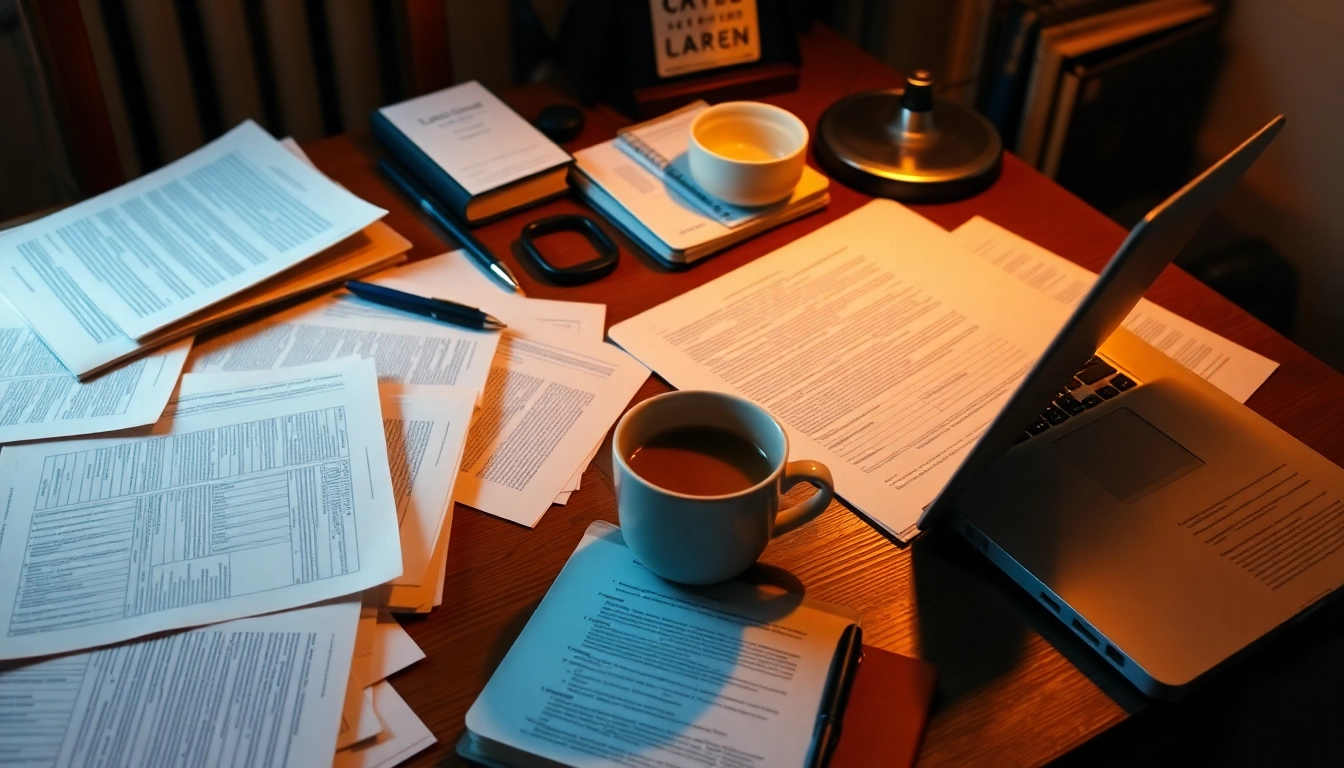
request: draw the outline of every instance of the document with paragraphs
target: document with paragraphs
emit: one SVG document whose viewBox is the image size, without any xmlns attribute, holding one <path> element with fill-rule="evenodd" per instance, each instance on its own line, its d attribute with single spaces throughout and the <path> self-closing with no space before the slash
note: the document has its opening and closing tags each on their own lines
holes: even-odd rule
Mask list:
<svg viewBox="0 0 1344 768">
<path fill-rule="evenodd" d="M 374 361 L 380 383 L 465 386 L 479 393 L 484 387 L 499 338 L 499 332 L 470 330 L 362 301 L 345 292 L 309 302 L 258 322 L 249 324 L 199 344 L 187 364 L 190 373 L 209 373 L 279 369 L 352 355 Z"/>
<path fill-rule="evenodd" d="M 554 340 L 504 335 L 483 396 L 482 407 L 469 432 L 454 498 L 458 502 L 529 527 L 534 527 L 559 494 L 564 492 L 592 449 L 604 437 L 649 374 L 640 362 L 612 345 L 570 339 Z"/>
<path fill-rule="evenodd" d="M 616 527 L 601 521 L 592 525 L 466 716 L 467 734 L 457 748 L 462 756 L 513 765 L 543 763 L 516 759 L 521 754 L 577 768 L 611 768 L 640 765 L 687 768 L 711 765 L 757 768 L 804 765 L 813 737 L 820 705 L 841 634 L 858 620 L 858 613 L 773 589 L 732 582 L 708 588 L 685 588 L 655 577 L 636 560 Z"/>
<path fill-rule="evenodd" d="M 401 575 L 401 559 L 394 497 L 372 363 L 351 358 L 290 370 L 218 376 L 183 376 L 179 394 L 153 429 L 142 435 L 18 445 L 0 453 L 0 658 L 16 658 L 79 650 L 158 632 L 292 608 L 361 591 Z"/>
<path fill-rule="evenodd" d="M 0 290 L 73 374 L 85 375 L 134 350 L 133 342 L 283 271 L 356 232 L 387 213 L 357 198 L 294 156 L 250 120 L 192 154 L 110 192 L 0 235 Z"/>
<path fill-rule="evenodd" d="M 1146 299 L 1142 299 L 1122 324 L 1125 328 L 1237 400 L 1244 403 L 1278 367 L 1277 363 L 1190 321 Z M 1070 308 L 1075 307 L 1096 280 L 1096 274 L 977 215 L 953 231 L 954 237 L 992 264 L 1043 294 Z"/>
<path fill-rule="evenodd" d="M 609 337 L 678 388 L 723 391 L 745 396 L 769 409 L 787 428 L 793 458 L 812 458 L 828 464 L 842 498 L 898 538 L 910 539 L 923 506 L 931 501 L 1063 324 L 1069 308 L 1042 300 L 1034 290 L 986 264 L 935 224 L 895 202 L 878 199 L 768 255 L 611 328 Z"/>
<path fill-rule="evenodd" d="M 0 299 L 0 444 L 99 433 L 155 423 L 171 395 L 191 347 L 189 339 L 83 381 L 69 373 L 28 325 Z"/>
<path fill-rule="evenodd" d="M 83 653 L 35 661 L 0 663 L 0 753 L 5 764 L 60 767 L 189 765 L 199 768 L 229 768 L 244 765 L 278 768 L 327 768 L 331 762 L 359 613 L 359 600 L 355 599 L 223 623 Z"/>
</svg>

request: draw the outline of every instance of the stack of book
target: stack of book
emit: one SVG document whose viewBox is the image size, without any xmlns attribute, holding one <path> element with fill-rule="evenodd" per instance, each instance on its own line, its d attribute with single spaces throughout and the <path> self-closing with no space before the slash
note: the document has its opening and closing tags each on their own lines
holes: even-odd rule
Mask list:
<svg viewBox="0 0 1344 768">
<path fill-rule="evenodd" d="M 1153 177 L 1143 165 L 1149 161 L 1157 168 L 1183 165 L 1181 149 L 1191 147 L 1217 59 L 1218 10 L 1206 0 L 1012 0 L 1001 5 L 997 38 L 989 44 L 982 108 L 1018 156 L 1099 207 L 1107 207 L 1103 186 L 1112 186 L 1111 197 L 1133 190 L 1139 176 Z"/>
<path fill-rule="evenodd" d="M 704 192 L 691 177 L 686 157 L 691 121 L 708 104 L 699 101 L 661 117 L 620 131 L 616 139 L 577 152 L 571 181 L 581 194 L 613 223 L 655 257 L 672 266 L 682 266 L 718 252 L 738 242 L 813 211 L 823 208 L 829 203 L 829 179 L 806 165 L 802 177 L 790 198 L 765 207 L 747 208 L 730 205 Z"/>
</svg>

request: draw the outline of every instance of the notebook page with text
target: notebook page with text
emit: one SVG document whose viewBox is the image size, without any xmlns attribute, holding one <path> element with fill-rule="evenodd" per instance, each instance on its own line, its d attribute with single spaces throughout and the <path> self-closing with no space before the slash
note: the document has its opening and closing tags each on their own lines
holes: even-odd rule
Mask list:
<svg viewBox="0 0 1344 768">
<path fill-rule="evenodd" d="M 1009 277 L 959 245 L 948 232 L 896 202 L 876 200 L 842 218 L 732 272 L 610 328 L 609 337 L 679 389 L 719 390 L 745 396 L 770 410 L 787 428 L 793 457 L 819 459 L 832 470 L 839 496 L 899 539 L 910 539 L 923 506 L 930 502 L 1065 321 L 1068 310 Z"/>
</svg>

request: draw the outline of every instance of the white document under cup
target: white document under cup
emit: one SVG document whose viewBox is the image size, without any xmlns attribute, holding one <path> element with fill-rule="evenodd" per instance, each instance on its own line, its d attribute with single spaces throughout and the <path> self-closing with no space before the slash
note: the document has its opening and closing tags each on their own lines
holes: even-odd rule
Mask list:
<svg viewBox="0 0 1344 768">
<path fill-rule="evenodd" d="M 771 539 L 811 521 L 829 506 L 835 491 L 829 468 L 813 460 L 788 461 L 789 441 L 784 429 L 766 410 L 744 398 L 716 392 L 684 391 L 655 396 L 631 408 L 616 426 L 613 442 L 613 461 L 620 523 L 626 543 L 648 570 L 671 581 L 695 585 L 715 584 L 738 576 L 759 557 Z M 635 450 L 662 433 L 701 425 L 731 432 L 751 442 L 764 453 L 771 467 L 769 475 L 751 487 L 735 493 L 718 496 L 694 496 L 658 487 L 634 472 L 626 460 Z M 813 484 L 819 491 L 802 503 L 780 511 L 780 496 L 802 481 Z"/>
</svg>

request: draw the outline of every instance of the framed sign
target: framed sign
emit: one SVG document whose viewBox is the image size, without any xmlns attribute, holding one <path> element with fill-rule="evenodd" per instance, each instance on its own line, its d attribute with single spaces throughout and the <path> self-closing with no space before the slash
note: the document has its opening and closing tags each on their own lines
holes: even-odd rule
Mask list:
<svg viewBox="0 0 1344 768">
<path fill-rule="evenodd" d="M 758 62 L 762 57 L 756 0 L 649 0 L 657 75 L 663 79 L 705 70 Z"/>
<path fill-rule="evenodd" d="M 561 58 L 577 94 L 585 101 L 605 101 L 635 117 L 652 117 L 701 98 L 714 102 L 732 99 L 747 99 L 796 89 L 800 61 L 794 10 L 797 0 L 574 0 L 561 37 Z"/>
</svg>

